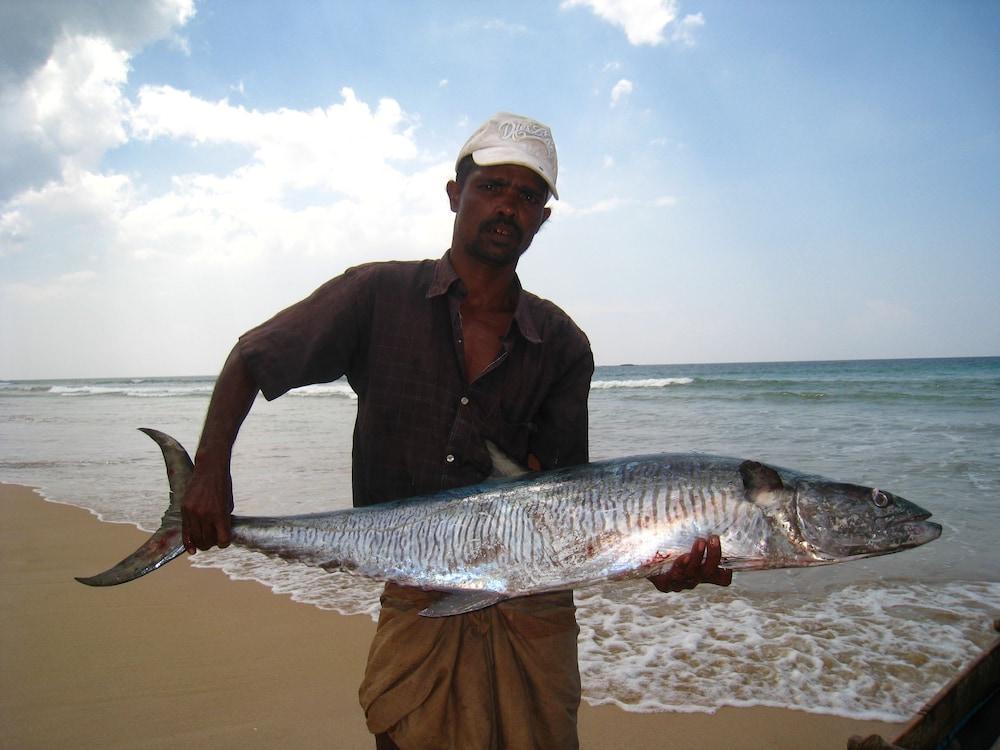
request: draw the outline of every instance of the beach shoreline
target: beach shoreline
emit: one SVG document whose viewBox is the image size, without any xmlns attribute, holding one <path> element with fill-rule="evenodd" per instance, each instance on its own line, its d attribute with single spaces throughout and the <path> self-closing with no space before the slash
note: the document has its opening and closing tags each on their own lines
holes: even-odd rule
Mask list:
<svg viewBox="0 0 1000 750">
<path fill-rule="evenodd" d="M 367 616 L 346 616 L 281 597 L 255 582 L 229 580 L 222 571 L 176 562 L 148 579 L 125 586 L 96 590 L 79 585 L 72 576 L 93 574 L 133 550 L 146 535 L 131 525 L 102 523 L 85 509 L 45 501 L 39 494 L 21 485 L 0 484 L 0 503 L 5 519 L 0 529 L 0 746 L 26 748 L 174 748 L 180 743 L 228 748 L 373 748 L 356 695 L 375 624 Z M 723 708 L 714 713 L 630 713 L 611 705 L 582 704 L 580 712 L 581 748 L 626 746 L 632 749 L 695 746 L 702 748 L 845 748 L 850 735 L 877 733 L 891 739 L 902 725 L 768 707 Z"/>
</svg>

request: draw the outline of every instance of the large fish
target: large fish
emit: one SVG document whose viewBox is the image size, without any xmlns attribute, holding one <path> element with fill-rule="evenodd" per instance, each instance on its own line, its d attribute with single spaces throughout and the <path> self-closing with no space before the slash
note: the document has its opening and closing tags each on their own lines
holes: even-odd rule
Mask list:
<svg viewBox="0 0 1000 750">
<path fill-rule="evenodd" d="M 883 490 L 837 482 L 752 461 L 698 454 L 657 454 L 610 460 L 508 478 L 365 508 L 285 517 L 232 517 L 232 540 L 236 545 L 305 564 L 449 593 L 420 614 L 438 617 L 472 611 L 516 596 L 581 587 L 607 580 L 646 577 L 666 571 L 697 537 L 720 536 L 723 566 L 739 571 L 823 565 L 896 552 L 926 543 L 940 536 L 941 526 L 926 520 L 931 514 L 904 499 Z M 123 583 L 157 569 L 183 552 L 179 506 L 194 465 L 175 439 L 154 430 L 143 430 L 160 445 L 167 467 L 171 499 L 159 529 L 136 552 L 106 572 L 78 581 L 95 587 Z M 495 452 L 494 463 L 502 473 L 515 474 L 515 466 Z"/>
</svg>

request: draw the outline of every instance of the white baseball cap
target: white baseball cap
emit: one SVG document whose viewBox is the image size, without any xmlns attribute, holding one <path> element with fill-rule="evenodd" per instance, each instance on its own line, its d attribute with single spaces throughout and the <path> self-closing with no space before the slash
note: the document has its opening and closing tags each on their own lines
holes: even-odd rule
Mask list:
<svg viewBox="0 0 1000 750">
<path fill-rule="evenodd" d="M 558 199 L 556 183 L 558 169 L 556 147 L 549 127 L 531 118 L 501 111 L 490 118 L 473 133 L 460 150 L 456 165 L 469 154 L 478 166 L 489 166 L 508 164 L 523 166 L 537 173 L 547 184 L 554 198 Z"/>
</svg>

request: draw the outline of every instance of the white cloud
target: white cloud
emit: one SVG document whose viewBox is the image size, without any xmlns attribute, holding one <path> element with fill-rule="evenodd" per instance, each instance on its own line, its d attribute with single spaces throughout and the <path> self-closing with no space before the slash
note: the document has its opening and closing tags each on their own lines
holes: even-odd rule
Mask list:
<svg viewBox="0 0 1000 750">
<path fill-rule="evenodd" d="M 684 17 L 681 22 L 674 26 L 671 36 L 671 40 L 689 47 L 694 46 L 696 42 L 694 36 L 695 30 L 700 28 L 705 25 L 704 15 L 700 12 L 696 14 L 689 14 Z"/>
<path fill-rule="evenodd" d="M 677 201 L 676 197 L 667 195 L 663 195 L 653 200 L 653 205 L 657 207 L 672 207 L 676 205 Z"/>
<path fill-rule="evenodd" d="M 227 100 L 211 102 L 167 86 L 141 88 L 131 120 L 133 133 L 144 141 L 165 138 L 214 145 L 234 145 L 246 147 L 253 156 L 238 170 L 223 179 L 200 178 L 199 187 L 216 191 L 225 189 L 252 190 L 261 198 L 277 199 L 294 190 L 322 190 L 355 198 L 385 191 L 397 173 L 391 164 L 414 160 L 418 153 L 413 137 L 414 123 L 394 99 L 382 99 L 374 110 L 358 99 L 350 88 L 342 89 L 343 102 L 307 111 L 286 109 L 264 112 L 231 105 Z"/>
<path fill-rule="evenodd" d="M 634 88 L 633 83 L 627 79 L 620 79 L 612 88 L 610 96 L 610 106 L 614 107 L 618 105 L 620 101 L 630 95 Z"/>
<path fill-rule="evenodd" d="M 105 152 L 127 140 L 123 122 L 129 108 L 121 92 L 128 70 L 128 54 L 115 49 L 104 39 L 76 36 L 60 38 L 48 60 L 19 86 L 6 89 L 0 96 L 0 199 L 11 196 L 19 189 L 30 186 L 39 186 L 56 177 L 66 168 L 95 168 Z"/>
<path fill-rule="evenodd" d="M 391 98 L 365 103 L 346 87 L 336 102 L 310 109 L 255 109 L 225 100 L 211 101 L 170 86 L 143 86 L 133 98 L 127 94 L 130 55 L 153 39 L 166 39 L 193 13 L 190 2 L 123 3 L 120 29 L 73 16 L 85 3 L 35 4 L 63 11 L 65 18 L 46 17 L 52 32 L 39 50 L 24 50 L 22 64 L 0 69 L 0 186 L 0 319 L 6 320 L 3 355 L 45 373 L 66 373 L 68 366 L 173 371 L 190 366 L 163 353 L 183 351 L 191 360 L 214 361 L 240 331 L 285 305 L 346 266 L 371 259 L 439 256 L 449 242 L 451 218 L 443 188 L 452 170 L 451 161 L 420 150 L 415 136 L 420 123 Z M 175 149 L 182 158 L 196 148 L 203 156 L 166 175 L 133 171 L 126 175 L 107 169 L 106 153 L 129 143 L 140 165 L 146 143 L 162 153 Z M 67 365 L 66 352 L 53 349 L 52 341 L 66 339 L 67 320 L 80 335 L 92 362 Z M 160 332 L 175 331 L 182 344 L 151 340 L 145 325 Z M 114 329 L 116 340 L 98 341 L 101 332 Z M 188 335 L 197 326 L 197 342 Z M 29 18 L 17 28 L 30 29 Z"/>
<path fill-rule="evenodd" d="M 451 220 L 443 187 L 453 168 L 449 160 L 429 158 L 417 145 L 415 119 L 390 98 L 370 106 L 345 87 L 338 102 L 309 110 L 256 110 L 221 101 L 208 101 L 176 88 L 144 86 L 134 102 L 127 102 L 126 135 L 137 150 L 154 141 L 157 148 L 225 149 L 229 159 L 245 150 L 235 165 L 218 173 L 175 173 L 166 188 L 153 189 L 142 173 L 127 175 L 64 166 L 58 178 L 0 203 L 0 260 L 31 252 L 31 271 L 0 270 L 0 317 L 17 322 L 5 335 L 16 362 L 24 362 L 44 372 L 65 372 L 67 364 L 49 350 L 49 341 L 65 336 L 61 321 L 68 316 L 93 346 L 105 346 L 101 368 L 173 372 L 198 366 L 165 355 L 182 349 L 189 361 L 215 361 L 238 334 L 349 265 L 382 258 L 436 257 L 447 247 Z M 174 332 L 174 342 L 152 341 L 142 326 L 130 326 L 126 318 L 138 309 L 153 330 Z M 115 329 L 117 342 L 94 342 L 95 331 Z M 14 336 L 13 329 L 37 331 L 37 336 Z M 189 341 L 189 330 L 199 328 L 198 341 Z"/>
<path fill-rule="evenodd" d="M 132 189 L 129 179 L 122 175 L 104 175 L 67 168 L 60 181 L 52 181 L 42 188 L 24 191 L 5 205 L 0 220 L 0 257 L 26 251 L 40 257 L 60 258 L 63 262 L 78 265 L 104 253 L 117 236 L 117 225 L 132 199 Z"/>
<path fill-rule="evenodd" d="M 177 42 L 176 29 L 186 24 L 195 15 L 194 0 L 101 0 L 97 2 L 81 2 L 77 0 L 46 0 L 35 2 L 0 2 L 0 48 L 5 52 L 0 58 L 0 86 L 16 86 L 45 63 L 58 43 L 64 38 L 79 36 L 104 39 L 113 48 L 131 53 L 156 40 L 170 38 Z"/>
<path fill-rule="evenodd" d="M 604 168 L 613 168 L 615 164 L 614 158 L 610 155 L 605 155 L 602 161 Z"/>
<path fill-rule="evenodd" d="M 346 264 L 377 257 L 438 254 L 447 244 L 449 217 L 442 189 L 451 168 L 447 162 L 421 160 L 414 136 L 415 121 L 392 99 L 382 99 L 374 109 L 344 88 L 341 102 L 307 111 L 285 109 L 262 111 L 197 98 L 188 92 L 162 87 L 144 87 L 129 108 L 128 131 L 136 141 L 177 141 L 207 148 L 241 146 L 247 151 L 243 162 L 223 174 L 175 174 L 168 190 L 153 194 L 132 184 L 132 177 L 67 168 L 44 188 L 23 191 L 0 209 L 0 252 L 7 254 L 23 249 L 59 253 L 66 262 L 78 264 L 84 247 L 89 253 L 138 263 L 169 259 L 215 267 L 230 263 L 244 264 L 287 255 L 338 257 Z"/>
<path fill-rule="evenodd" d="M 107 150 L 126 141 L 123 123 L 128 106 L 121 91 L 127 76 L 130 57 L 136 50 L 157 39 L 168 38 L 176 27 L 187 22 L 194 14 L 192 0 L 105 0 L 101 3 L 82 3 L 71 0 L 52 0 L 41 3 L 0 3 L 0 91 L 0 201 L 28 187 L 39 187 L 68 169 L 93 169 Z"/>
<path fill-rule="evenodd" d="M 94 164 L 107 150 L 124 142 L 126 137 L 122 122 L 127 112 L 127 106 L 120 89 L 127 79 L 128 54 L 113 48 L 106 40 L 78 36 L 61 39 L 47 63 L 27 81 L 22 94 L 32 128 L 45 149 L 84 165 Z"/>
<path fill-rule="evenodd" d="M 560 8 L 588 7 L 596 15 L 605 21 L 623 29 L 630 43 L 634 45 L 659 45 L 668 40 L 663 31 L 677 18 L 678 8 L 678 0 L 563 0 Z M 669 38 L 689 46 L 694 43 L 691 33 L 694 28 L 704 24 L 703 16 L 699 14 L 686 16 L 679 28 L 672 33 Z"/>
</svg>

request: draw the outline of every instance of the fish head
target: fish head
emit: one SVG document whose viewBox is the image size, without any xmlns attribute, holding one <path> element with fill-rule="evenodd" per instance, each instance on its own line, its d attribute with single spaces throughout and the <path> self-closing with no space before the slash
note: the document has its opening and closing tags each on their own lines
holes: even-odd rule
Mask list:
<svg viewBox="0 0 1000 750">
<path fill-rule="evenodd" d="M 805 478 L 795 483 L 794 504 L 798 530 L 802 540 L 819 559 L 832 562 L 848 559 L 888 554 L 921 545 L 938 538 L 943 528 L 938 524 L 926 520 L 932 515 L 917 505 L 895 494 L 872 487 Z"/>
</svg>

